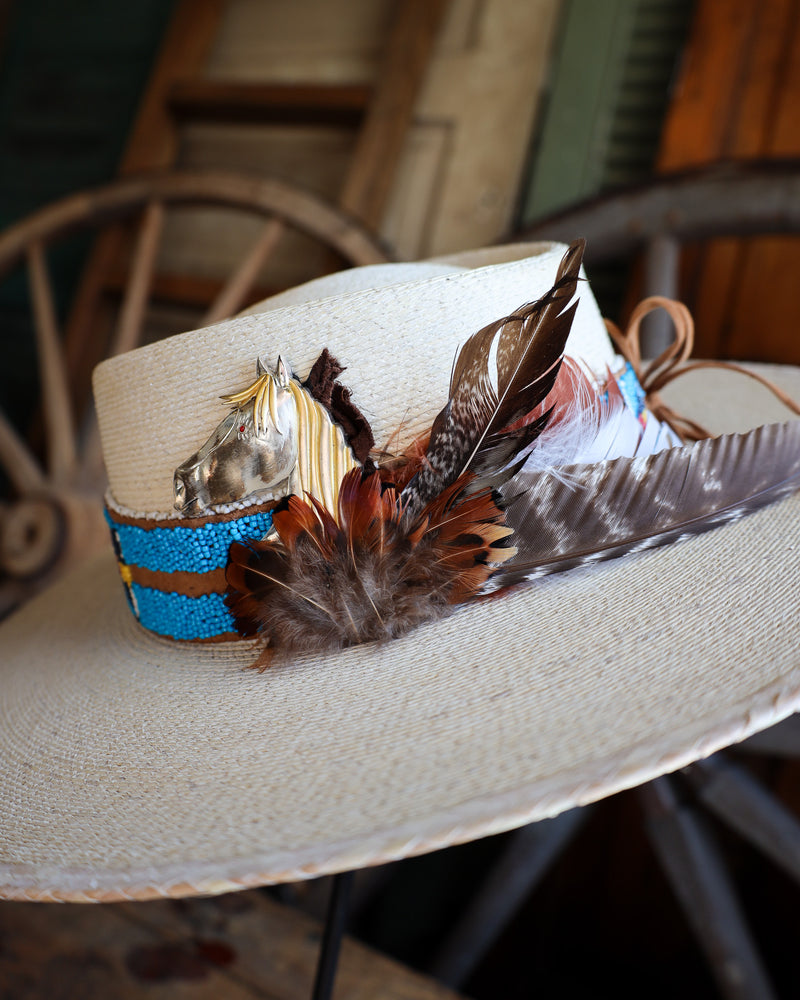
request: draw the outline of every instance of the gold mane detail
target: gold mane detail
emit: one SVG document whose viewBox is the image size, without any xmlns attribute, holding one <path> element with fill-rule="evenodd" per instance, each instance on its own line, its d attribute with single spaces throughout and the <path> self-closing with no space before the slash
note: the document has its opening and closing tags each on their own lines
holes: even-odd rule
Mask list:
<svg viewBox="0 0 800 1000">
<path fill-rule="evenodd" d="M 253 413 L 254 427 L 256 435 L 263 435 L 266 431 L 271 418 L 272 425 L 277 425 L 278 419 L 276 404 L 276 397 L 278 389 L 276 377 L 270 372 L 262 369 L 259 364 L 259 374 L 253 383 L 241 391 L 221 396 L 222 401 L 240 409 L 253 401 Z"/>
<path fill-rule="evenodd" d="M 295 472 L 300 484 L 293 491 L 302 497 L 308 493 L 321 502 L 330 511 L 335 513 L 338 509 L 339 486 L 346 473 L 359 465 L 341 429 L 333 420 L 326 408 L 318 401 L 292 376 L 282 377 L 279 358 L 279 371 L 277 375 L 267 370 L 259 363 L 257 377 L 253 383 L 239 392 L 223 395 L 221 399 L 233 407 L 242 408 L 253 402 L 253 421 L 256 435 L 264 434 L 269 424 L 277 425 L 277 394 L 281 391 L 290 391 L 297 411 L 298 458 Z"/>
</svg>

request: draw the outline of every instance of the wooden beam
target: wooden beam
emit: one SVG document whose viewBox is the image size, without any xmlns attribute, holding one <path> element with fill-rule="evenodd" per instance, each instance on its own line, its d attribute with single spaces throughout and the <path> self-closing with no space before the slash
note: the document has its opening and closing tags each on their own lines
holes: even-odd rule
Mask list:
<svg viewBox="0 0 800 1000">
<path fill-rule="evenodd" d="M 670 237 L 686 242 L 717 236 L 800 232 L 800 159 L 731 163 L 667 175 L 647 184 L 600 196 L 539 221 L 523 230 L 520 237 L 527 240 L 551 239 L 569 242 L 577 231 L 588 239 L 586 261 L 595 263 L 630 255 L 658 237 Z"/>
<path fill-rule="evenodd" d="M 281 123 L 356 127 L 363 119 L 372 95 L 372 88 L 360 85 L 306 84 L 281 85 L 194 78 L 175 81 L 171 86 L 167 96 L 169 108 L 176 118 L 209 121 L 207 122 L 268 124 Z"/>
<path fill-rule="evenodd" d="M 416 99 L 423 82 L 438 31 L 448 0 L 403 0 L 397 4 L 397 10 L 374 96 L 358 140 L 340 198 L 340 204 L 372 229 L 378 229 L 386 206 L 413 113 Z"/>
<path fill-rule="evenodd" d="M 203 276 L 168 273 L 164 272 L 154 275 L 150 297 L 152 302 L 207 309 L 223 289 L 225 283 L 218 279 Z M 106 290 L 107 294 L 115 297 L 122 294 L 128 278 L 127 273 L 120 267 L 109 274 Z M 262 298 L 271 294 L 270 290 L 258 288 L 258 294 L 263 293 Z"/>
<path fill-rule="evenodd" d="M 724 5 L 711 0 L 698 0 L 693 28 L 664 128 L 658 163 L 659 170 L 676 170 L 729 159 L 800 156 L 800 20 L 794 0 L 732 0 Z M 795 241 L 771 238 L 754 240 L 718 239 L 684 252 L 682 296 L 694 311 L 697 331 L 696 352 L 701 356 L 799 363 L 800 351 L 795 333 L 800 319 L 800 309 L 792 280 L 781 280 L 800 266 L 800 250 Z"/>
<path fill-rule="evenodd" d="M 150 300 L 153 303 L 208 310 L 223 291 L 227 283 L 217 278 L 196 275 L 162 272 L 154 276 L 151 287 Z M 250 288 L 244 300 L 236 307 L 237 311 L 276 294 L 283 289 L 275 285 L 257 283 Z M 127 274 L 120 269 L 110 273 L 106 291 L 111 296 L 120 296 L 127 282 Z M 208 325 L 219 320 L 206 318 L 198 321 L 201 325 Z"/>
<path fill-rule="evenodd" d="M 151 76 L 118 169 L 121 174 L 169 166 L 174 162 L 177 152 L 177 130 L 169 108 L 168 97 L 171 88 L 177 80 L 197 76 L 203 68 L 216 35 L 226 0 L 180 0 L 167 30 L 154 71 Z"/>
</svg>

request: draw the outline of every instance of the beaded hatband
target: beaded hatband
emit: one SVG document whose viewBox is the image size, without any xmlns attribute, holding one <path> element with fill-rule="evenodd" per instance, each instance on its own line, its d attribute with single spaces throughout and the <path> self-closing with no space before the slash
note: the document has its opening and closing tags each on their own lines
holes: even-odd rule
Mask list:
<svg viewBox="0 0 800 1000">
<path fill-rule="evenodd" d="M 106 504 L 106 514 L 121 575 L 132 612 L 143 627 L 162 636 L 185 641 L 213 641 L 238 639 L 231 615 L 224 603 L 226 585 L 225 573 L 230 545 L 234 542 L 263 537 L 270 530 L 275 500 L 194 518 L 156 518 L 122 513 L 109 498 Z"/>
</svg>

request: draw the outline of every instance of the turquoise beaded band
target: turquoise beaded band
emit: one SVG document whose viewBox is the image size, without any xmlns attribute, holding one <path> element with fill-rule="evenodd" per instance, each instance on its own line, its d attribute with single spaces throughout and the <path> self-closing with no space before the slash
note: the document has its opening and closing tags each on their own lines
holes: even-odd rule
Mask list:
<svg viewBox="0 0 800 1000">
<path fill-rule="evenodd" d="M 224 603 L 226 565 L 230 544 L 265 537 L 272 524 L 272 502 L 195 518 L 156 519 L 125 514 L 107 503 L 106 514 L 121 575 L 132 612 L 143 627 L 162 636 L 185 641 L 212 641 L 238 638 L 232 617 Z"/>
<path fill-rule="evenodd" d="M 635 372 L 630 362 L 626 362 L 625 366 L 621 372 L 616 375 L 616 381 L 626 403 L 639 420 L 646 409 L 646 395 L 639 382 Z"/>
</svg>

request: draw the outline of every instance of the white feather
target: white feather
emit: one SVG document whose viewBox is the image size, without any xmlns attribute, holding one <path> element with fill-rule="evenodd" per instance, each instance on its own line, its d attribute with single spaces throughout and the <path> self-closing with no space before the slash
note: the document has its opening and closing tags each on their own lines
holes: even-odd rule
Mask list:
<svg viewBox="0 0 800 1000">
<path fill-rule="evenodd" d="M 607 384 L 601 386 L 578 377 L 570 377 L 568 383 L 574 391 L 572 398 L 560 407 L 535 443 L 525 464 L 525 471 L 547 472 L 565 481 L 569 479 L 560 470 L 563 466 L 591 463 L 614 459 L 645 456 L 682 443 L 672 429 L 646 410 L 639 416 L 632 407 L 628 395 L 621 391 L 615 375 L 609 371 Z M 569 375 L 586 371 L 585 367 L 567 357 L 564 363 Z M 609 393 L 609 387 L 613 382 L 616 392 Z"/>
</svg>

